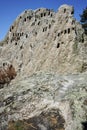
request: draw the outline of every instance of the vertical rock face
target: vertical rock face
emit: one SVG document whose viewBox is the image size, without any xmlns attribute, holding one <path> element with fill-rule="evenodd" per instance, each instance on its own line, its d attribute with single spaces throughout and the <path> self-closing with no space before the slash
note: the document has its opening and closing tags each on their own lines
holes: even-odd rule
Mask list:
<svg viewBox="0 0 87 130">
<path fill-rule="evenodd" d="M 52 10 L 47 9 L 43 8 L 35 10 L 35 11 L 31 10 L 27 10 L 25 11 L 19 16 L 18 17 L 10 28 L 5 41 L 4 41 L 1 53 L 1 59 L 2 57 L 12 63 L 15 68 L 19 74 L 24 75 L 25 73 L 29 75 L 37 71 L 50 71 L 64 73 L 82 72 L 87 70 L 87 55 L 86 57 L 87 52 L 86 50 L 87 39 L 81 26 L 75 19 L 73 16 L 74 14 L 74 10 L 72 6 L 64 5 L 60 7 L 56 13 Z M 4 43 L 7 42 L 7 44 L 5 44 Z"/>
<path fill-rule="evenodd" d="M 0 130 L 36 130 L 34 129 L 43 130 L 82 130 L 87 129 L 87 68 L 87 35 L 85 35 L 84 31 L 81 26 L 79 22 L 77 22 L 73 16 L 74 14 L 74 7 L 66 5 L 62 5 L 56 13 L 52 10 L 43 8 L 35 10 L 26 10 L 20 15 L 17 18 L 11 26 L 4 40 L 0 44 L 0 105 Z M 2 84 L 7 84 L 6 86 Z"/>
</svg>

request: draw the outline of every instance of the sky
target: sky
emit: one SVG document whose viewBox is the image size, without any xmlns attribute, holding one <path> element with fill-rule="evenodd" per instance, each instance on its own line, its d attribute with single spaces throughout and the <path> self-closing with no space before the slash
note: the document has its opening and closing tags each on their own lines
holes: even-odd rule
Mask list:
<svg viewBox="0 0 87 130">
<path fill-rule="evenodd" d="M 79 21 L 80 19 L 79 14 L 82 14 L 83 8 L 84 10 L 87 6 L 87 0 L 1 0 L 0 3 L 0 41 L 3 40 L 7 33 L 10 27 L 17 17 L 19 15 L 25 10 L 30 9 L 34 10 L 38 8 L 45 7 L 43 8 L 54 9 L 52 10 L 57 11 L 60 6 L 64 4 L 66 4 L 74 6 L 75 12 L 74 17 Z"/>
</svg>

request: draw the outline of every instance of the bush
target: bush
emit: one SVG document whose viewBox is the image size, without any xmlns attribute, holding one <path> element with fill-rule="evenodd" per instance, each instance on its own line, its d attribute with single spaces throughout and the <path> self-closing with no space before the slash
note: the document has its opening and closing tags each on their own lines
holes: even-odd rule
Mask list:
<svg viewBox="0 0 87 130">
<path fill-rule="evenodd" d="M 3 84 L 8 83 L 13 79 L 15 78 L 16 74 L 15 68 L 11 65 L 7 67 L 7 69 L 3 67 L 4 68 L 0 68 L 0 84 Z"/>
</svg>

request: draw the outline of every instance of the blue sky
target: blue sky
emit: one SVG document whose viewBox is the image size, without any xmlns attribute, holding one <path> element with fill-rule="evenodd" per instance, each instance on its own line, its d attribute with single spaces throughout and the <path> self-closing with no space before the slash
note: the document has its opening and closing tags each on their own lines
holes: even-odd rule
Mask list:
<svg viewBox="0 0 87 130">
<path fill-rule="evenodd" d="M 0 40 L 2 40 L 5 36 L 9 29 L 9 28 L 16 18 L 20 13 L 27 9 L 35 9 L 43 7 L 51 9 L 54 9 L 56 12 L 57 10 L 62 4 L 66 4 L 74 6 L 75 12 L 75 17 L 79 22 L 80 17 L 79 19 L 79 14 L 81 14 L 83 10 L 87 5 L 87 0 L 1 0 L 0 3 Z"/>
</svg>

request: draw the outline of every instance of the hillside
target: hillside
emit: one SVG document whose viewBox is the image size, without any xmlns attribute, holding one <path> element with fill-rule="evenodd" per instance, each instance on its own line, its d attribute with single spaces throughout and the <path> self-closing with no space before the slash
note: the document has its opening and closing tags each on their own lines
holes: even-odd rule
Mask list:
<svg viewBox="0 0 87 130">
<path fill-rule="evenodd" d="M 22 75 L 28 74 L 29 75 L 37 71 L 51 71 L 61 73 L 69 73 L 82 72 L 86 71 L 87 67 L 87 38 L 84 33 L 84 31 L 81 26 L 80 23 L 75 20 L 73 16 L 74 15 L 74 11 L 73 7 L 67 6 L 65 5 L 60 7 L 56 13 L 52 10 L 42 8 L 34 11 L 30 10 L 25 11 L 20 15 L 18 17 L 10 28 L 8 33 L 6 37 L 6 41 L 4 45 L 0 55 L 2 60 L 11 62 L 11 63 L 15 68 L 17 72 L 18 73 Z"/>
<path fill-rule="evenodd" d="M 87 74 L 87 36 L 84 32 L 84 30 L 81 25 L 74 17 L 74 7 L 66 5 L 62 5 L 56 13 L 50 9 L 42 8 L 35 10 L 26 10 L 20 14 L 11 26 L 4 40 L 0 44 L 0 130 L 36 130 L 34 129 L 41 130 L 86 130 L 82 128 L 87 124 L 87 79 L 86 80 Z"/>
</svg>

